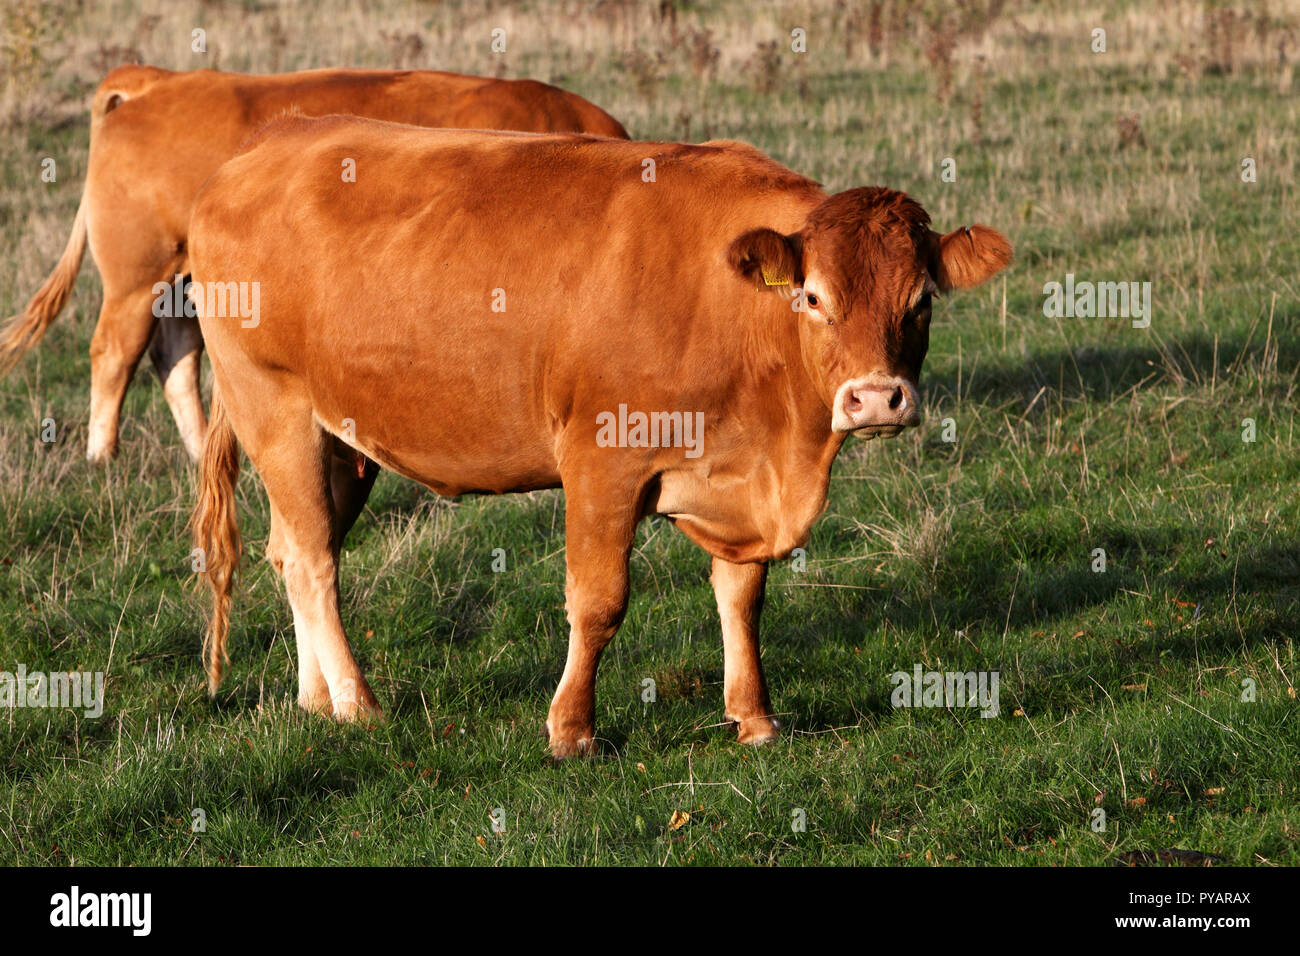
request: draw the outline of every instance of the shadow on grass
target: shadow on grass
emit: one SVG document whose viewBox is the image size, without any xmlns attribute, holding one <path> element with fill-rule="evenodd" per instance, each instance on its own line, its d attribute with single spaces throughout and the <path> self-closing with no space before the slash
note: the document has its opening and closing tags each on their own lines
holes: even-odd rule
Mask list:
<svg viewBox="0 0 1300 956">
<path fill-rule="evenodd" d="M 1056 619 L 1104 605 L 1122 592 L 1183 595 L 1182 619 L 1151 624 L 1136 638 L 1113 638 L 1103 645 L 1089 632 L 1076 654 L 1064 639 L 1045 644 L 1041 654 L 1017 652 L 1014 660 L 1019 700 L 1039 713 L 1068 709 L 1079 695 L 1092 695 L 1098 683 L 1125 677 L 1142 663 L 1159 672 L 1182 666 L 1202 672 L 1240 661 L 1240 651 L 1293 638 L 1300 615 L 1300 543 L 1265 548 L 1214 571 L 1165 575 L 1154 587 L 1135 572 L 1096 574 L 1084 569 L 1030 568 L 1035 580 L 1020 583 L 1012 606 L 995 597 L 1018 570 L 1009 562 L 987 561 L 976 568 L 962 593 L 944 592 L 905 604 L 889 591 L 862 591 L 833 614 L 776 635 L 765 628 L 765 661 L 770 676 L 798 672 L 803 654 L 831 640 L 844 649 L 855 647 L 882 625 L 863 625 L 887 620 L 891 631 L 935 636 L 924 642 L 929 654 L 940 654 L 952 670 L 1002 669 L 1005 688 L 1012 660 L 1000 660 L 995 644 L 1003 630 L 1038 626 L 1045 632 L 1054 629 Z M 887 720 L 893 714 L 885 672 L 863 675 L 864 692 L 843 697 L 808 695 L 795 706 L 794 723 L 800 730 L 814 732 L 855 724 L 865 715 Z M 887 670 L 910 670 L 921 647 L 913 640 Z M 1244 624 L 1237 610 L 1241 598 L 1264 601 Z M 961 629 L 984 638 L 980 650 L 956 632 Z"/>
<path fill-rule="evenodd" d="M 1088 319 L 1076 319 L 1079 342 L 1072 348 L 1032 353 L 1024 360 L 1003 354 L 982 356 L 973 376 L 966 370 L 961 381 L 962 400 L 990 404 L 1031 400 L 1042 387 L 1050 393 L 1060 388 L 1065 398 L 1085 397 L 1097 401 L 1110 401 L 1155 375 L 1148 384 L 1175 376 L 1194 382 L 1224 381 L 1227 370 L 1244 350 L 1257 362 L 1266 342 L 1267 323 L 1263 321 L 1248 340 L 1244 331 L 1220 338 L 1216 346 L 1213 338 L 1199 333 L 1166 340 L 1161 347 L 1142 330 L 1133 330 L 1143 344 L 1123 347 L 1090 344 L 1086 337 Z M 1300 311 L 1274 314 L 1272 344 L 1277 350 L 1278 369 L 1292 369 L 1300 364 L 1300 338 L 1284 333 L 1300 324 Z M 955 371 L 939 375 L 925 374 L 922 389 L 956 396 L 959 376 Z"/>
</svg>

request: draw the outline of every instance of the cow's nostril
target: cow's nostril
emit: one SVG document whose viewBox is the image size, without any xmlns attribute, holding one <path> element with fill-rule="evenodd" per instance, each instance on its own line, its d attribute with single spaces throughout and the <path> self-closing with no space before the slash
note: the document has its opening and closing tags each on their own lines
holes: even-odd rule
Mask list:
<svg viewBox="0 0 1300 956">
<path fill-rule="evenodd" d="M 850 392 L 847 397 L 846 402 L 846 410 L 851 413 L 856 413 L 861 409 L 863 404 L 858 395 L 854 392 Z"/>
<path fill-rule="evenodd" d="M 891 411 L 897 411 L 906 408 L 906 401 L 904 393 L 901 387 L 896 387 L 891 395 L 889 403 L 889 407 Z"/>
</svg>

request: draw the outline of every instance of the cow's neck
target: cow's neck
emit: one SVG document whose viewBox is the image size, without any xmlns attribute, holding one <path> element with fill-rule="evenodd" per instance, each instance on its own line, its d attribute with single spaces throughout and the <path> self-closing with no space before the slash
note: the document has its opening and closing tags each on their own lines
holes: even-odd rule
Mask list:
<svg viewBox="0 0 1300 956">
<path fill-rule="evenodd" d="M 749 346 L 756 350 L 760 367 L 772 368 L 770 393 L 781 397 L 780 405 L 784 418 L 769 436 L 771 463 L 777 467 L 779 486 L 775 491 L 782 514 L 782 529 L 775 556 L 781 556 L 791 548 L 805 542 L 813 524 L 824 509 L 832 464 L 847 435 L 831 431 L 831 411 L 820 396 L 801 344 L 800 323 L 807 320 L 803 315 L 791 313 L 786 300 L 782 300 L 768 321 L 758 322 Z"/>
</svg>

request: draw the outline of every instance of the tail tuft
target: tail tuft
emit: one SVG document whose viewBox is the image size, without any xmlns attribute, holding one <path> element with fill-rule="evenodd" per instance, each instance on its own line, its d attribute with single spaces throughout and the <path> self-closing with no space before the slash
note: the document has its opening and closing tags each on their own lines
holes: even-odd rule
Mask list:
<svg viewBox="0 0 1300 956">
<path fill-rule="evenodd" d="M 0 330 L 0 374 L 6 373 L 14 367 L 26 352 L 39 343 L 67 301 L 78 275 L 87 243 L 86 199 L 83 194 L 65 250 L 53 271 L 29 302 L 23 312 L 9 318 Z"/>
<path fill-rule="evenodd" d="M 215 697 L 229 660 L 226 650 L 234 579 L 240 556 L 241 543 L 236 509 L 235 492 L 240 466 L 238 440 L 228 418 L 218 387 L 214 383 L 210 423 L 200 464 L 198 496 L 192 519 L 193 537 L 212 596 L 212 610 L 203 650 L 209 693 Z"/>
</svg>

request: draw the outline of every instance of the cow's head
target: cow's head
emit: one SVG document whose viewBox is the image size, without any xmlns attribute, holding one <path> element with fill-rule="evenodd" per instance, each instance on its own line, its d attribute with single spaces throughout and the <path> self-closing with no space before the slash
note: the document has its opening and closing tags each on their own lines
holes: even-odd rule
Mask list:
<svg viewBox="0 0 1300 956">
<path fill-rule="evenodd" d="M 738 237 L 729 248 L 730 265 L 762 287 L 791 299 L 796 311 L 804 363 L 831 412 L 833 430 L 865 437 L 892 436 L 922 421 L 917 385 L 928 346 L 932 296 L 982 284 L 1011 262 L 1012 249 L 1005 236 L 979 224 L 941 235 L 930 229 L 928 213 L 916 202 L 899 191 L 866 186 L 833 195 L 814 208 L 800 231 L 787 236 L 770 229 L 754 229 Z"/>
</svg>

